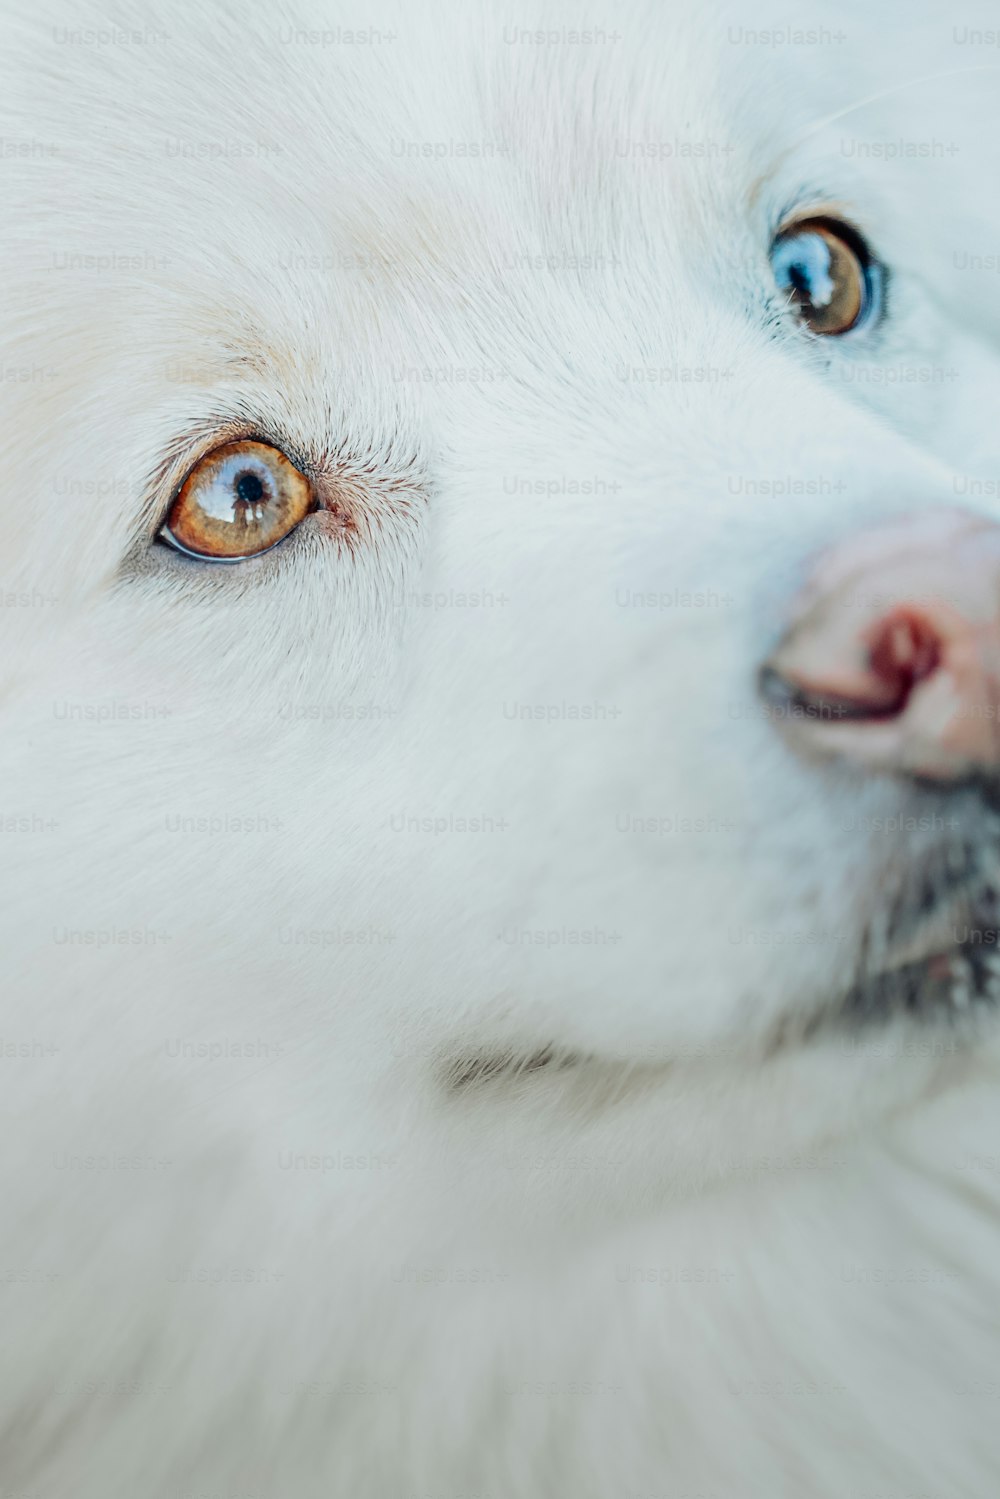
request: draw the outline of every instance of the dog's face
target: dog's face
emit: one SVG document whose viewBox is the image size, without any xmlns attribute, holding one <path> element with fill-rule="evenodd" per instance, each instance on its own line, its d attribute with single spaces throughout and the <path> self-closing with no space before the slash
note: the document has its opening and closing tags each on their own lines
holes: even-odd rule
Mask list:
<svg viewBox="0 0 1000 1499">
<path fill-rule="evenodd" d="M 960 258 L 997 250 L 991 58 L 961 46 L 931 6 L 864 46 L 865 7 L 812 7 L 804 40 L 727 8 L 630 6 L 604 25 L 547 8 L 513 23 L 487 6 L 355 15 L 306 4 L 235 20 L 225 10 L 131 18 L 132 39 L 75 38 L 107 18 L 33 14 L 6 100 L 32 123 L 34 146 L 7 163 L 6 330 L 7 408 L 2 536 L 8 608 L 8 810 L 55 823 L 15 849 L 6 901 L 17 917 L 24 983 L 44 1006 L 89 985 L 109 1022 L 130 998 L 122 1051 L 103 1056 L 107 1079 L 169 1036 L 269 1038 L 253 1098 L 261 1117 L 302 1119 L 291 1144 L 317 1151 L 345 1138 L 370 1149 L 421 1119 L 429 1158 L 466 1163 L 473 1184 L 484 1152 L 538 1153 L 546 1200 L 563 1208 L 578 1186 L 568 1141 L 590 1158 L 588 1197 L 608 1202 L 725 1168 L 725 1149 L 800 1151 L 948 1076 L 989 1032 L 988 1019 L 939 1029 L 940 1003 L 889 1019 L 870 953 L 959 862 L 975 890 L 989 879 L 988 816 L 975 792 L 947 793 L 801 755 L 759 695 L 759 677 L 815 555 L 872 521 L 955 502 L 967 475 L 996 476 L 997 284 Z M 848 327 L 813 328 L 788 295 L 803 288 L 780 235 L 819 217 L 839 234 L 873 304 Z M 245 476 L 291 487 L 267 549 L 237 562 L 190 556 L 211 528 L 213 492 Z M 211 456 L 230 443 L 253 443 L 221 470 Z"/>
</svg>

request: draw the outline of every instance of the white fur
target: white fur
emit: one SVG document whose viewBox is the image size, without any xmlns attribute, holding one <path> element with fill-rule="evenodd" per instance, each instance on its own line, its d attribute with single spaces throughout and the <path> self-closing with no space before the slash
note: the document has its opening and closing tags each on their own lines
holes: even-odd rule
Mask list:
<svg viewBox="0 0 1000 1499">
<path fill-rule="evenodd" d="M 956 498 L 956 474 L 998 478 L 998 279 L 957 268 L 953 252 L 999 253 L 997 51 L 954 44 L 951 25 L 996 26 L 985 4 L 955 19 L 932 3 L 797 7 L 630 1 L 599 17 L 552 0 L 511 13 L 487 0 L 351 10 L 334 1 L 77 6 L 46 0 L 8 17 L 0 70 L 3 160 L 3 812 L 3 979 L 0 1490 L 4 1495 L 563 1499 L 986 1499 L 998 1486 L 1000 1126 L 993 1028 L 960 1043 L 915 1024 L 795 1041 L 795 1025 L 844 989 L 871 912 L 936 833 L 861 834 L 851 819 L 947 812 L 908 787 L 799 763 L 757 707 L 754 683 L 811 554 L 867 520 Z M 339 484 L 360 523 L 353 551 L 313 517 L 281 548 L 239 567 L 205 567 L 152 544 L 177 481 L 239 422 Z M 785 211 L 842 203 L 892 269 L 889 315 L 880 333 L 817 347 L 788 323 L 768 276 L 767 242 Z M 550 1048 L 573 1065 L 457 1082 L 475 1059 Z M 793 26 L 847 34 L 803 46 L 736 45 L 737 29 Z M 945 156 L 858 159 L 855 140 L 956 144 Z M 368 29 L 368 42 L 286 43 L 286 30 Z M 399 141 L 485 145 L 476 156 L 399 155 Z M 748 496 L 740 481 L 814 480 L 815 494 Z M 511 41 L 511 32 L 588 27 L 604 40 Z M 139 30 L 143 40 L 65 40 L 65 28 Z M 624 159 L 623 142 L 661 143 L 666 160 Z M 670 819 L 661 834 L 620 831 L 625 817 Z M 137 264 L 99 271 L 78 258 L 112 253 Z M 889 385 L 877 370 L 949 371 Z M 243 831 L 198 831 L 210 818 L 249 819 Z"/>
</svg>

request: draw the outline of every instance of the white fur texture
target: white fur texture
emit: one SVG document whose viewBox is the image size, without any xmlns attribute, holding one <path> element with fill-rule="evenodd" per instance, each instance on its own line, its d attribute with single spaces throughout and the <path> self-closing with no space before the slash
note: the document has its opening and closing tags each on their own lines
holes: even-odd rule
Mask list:
<svg viewBox="0 0 1000 1499">
<path fill-rule="evenodd" d="M 0 65 L 3 152 L 2 867 L 0 1330 L 0 1495 L 50 1499 L 990 1499 L 1000 1483 L 1000 1127 L 994 1026 L 955 1036 L 914 1023 L 808 1037 L 806 1020 L 846 989 L 872 911 L 947 831 L 951 800 L 798 761 L 758 707 L 754 682 L 812 554 L 865 521 L 944 502 L 997 511 L 1000 279 L 961 260 L 1000 255 L 1000 50 L 956 37 L 998 23 L 995 7 L 891 3 L 796 6 L 629 0 L 601 15 L 530 0 L 515 14 L 489 0 L 424 0 L 353 11 L 333 0 L 77 5 L 8 6 Z M 173 491 L 199 455 L 234 432 L 254 432 L 338 489 L 357 524 L 352 546 L 319 516 L 263 558 L 230 568 L 192 563 L 153 542 Z M 786 316 L 768 271 L 768 242 L 786 213 L 827 205 L 850 214 L 891 269 L 886 322 L 852 340 L 812 342 Z M 483 1066 L 512 1054 L 526 1065 L 490 1078 Z"/>
</svg>

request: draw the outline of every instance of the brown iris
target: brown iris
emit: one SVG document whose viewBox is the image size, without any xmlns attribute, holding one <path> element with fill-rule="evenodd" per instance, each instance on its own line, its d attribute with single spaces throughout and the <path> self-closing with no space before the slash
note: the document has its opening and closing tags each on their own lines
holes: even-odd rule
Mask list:
<svg viewBox="0 0 1000 1499">
<path fill-rule="evenodd" d="M 831 219 L 811 218 L 792 223 L 780 232 L 772 246 L 771 261 L 776 281 L 803 322 L 816 334 L 835 335 L 846 333 L 858 325 L 871 309 L 874 291 L 870 260 L 860 236 L 848 226 Z"/>
<path fill-rule="evenodd" d="M 315 506 L 310 482 L 277 448 L 257 441 L 239 441 L 221 445 L 202 458 L 187 477 L 171 507 L 161 532 L 163 539 L 182 552 L 211 560 L 236 561 L 266 551 L 286 537 Z"/>
</svg>

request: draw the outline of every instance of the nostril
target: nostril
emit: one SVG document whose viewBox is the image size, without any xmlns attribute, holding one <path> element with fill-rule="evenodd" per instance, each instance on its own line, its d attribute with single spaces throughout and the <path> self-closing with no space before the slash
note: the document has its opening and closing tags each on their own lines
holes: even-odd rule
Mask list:
<svg viewBox="0 0 1000 1499">
<path fill-rule="evenodd" d="M 872 627 L 868 637 L 868 659 L 871 673 L 881 681 L 892 695 L 891 712 L 898 713 L 903 711 L 915 687 L 938 670 L 942 660 L 942 642 L 938 631 L 931 620 L 917 610 L 903 606 L 895 610 Z"/>
<path fill-rule="evenodd" d="M 831 650 L 825 631 L 813 639 L 804 631 L 797 635 L 792 649 L 784 649 L 762 672 L 761 689 L 768 700 L 793 706 L 810 717 L 838 721 L 892 718 L 904 712 L 915 686 L 933 674 L 941 660 L 941 641 L 932 623 L 912 608 L 900 607 L 880 619 L 838 650 Z"/>
</svg>

